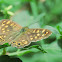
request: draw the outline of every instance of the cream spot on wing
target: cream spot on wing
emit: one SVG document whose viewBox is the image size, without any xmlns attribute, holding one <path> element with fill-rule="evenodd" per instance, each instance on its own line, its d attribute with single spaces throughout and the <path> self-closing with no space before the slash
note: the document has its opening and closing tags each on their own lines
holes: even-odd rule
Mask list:
<svg viewBox="0 0 62 62">
<path fill-rule="evenodd" d="M 1 36 L 0 36 L 1 39 L 3 37 Z"/>
<path fill-rule="evenodd" d="M 4 38 L 6 37 L 5 35 Z"/>
<path fill-rule="evenodd" d="M 16 25 L 12 26 L 15 27 L 16 27 Z"/>
<path fill-rule="evenodd" d="M 32 37 L 32 35 L 29 36 Z"/>
<path fill-rule="evenodd" d="M 25 41 L 24 44 L 28 44 L 28 41 Z"/>
<path fill-rule="evenodd" d="M 34 30 L 33 32 L 34 34 L 36 30 Z"/>
<path fill-rule="evenodd" d="M 30 34 L 30 32 L 27 33 Z"/>
<path fill-rule="evenodd" d="M 45 32 L 45 28 L 42 32 L 43 34 Z"/>
<path fill-rule="evenodd" d="M 2 28 L 2 30 L 5 30 L 5 28 Z"/>
<path fill-rule="evenodd" d="M 9 31 L 8 29 L 7 31 Z"/>
<path fill-rule="evenodd" d="M 45 33 L 48 34 L 48 32 Z"/>
<path fill-rule="evenodd" d="M 1 30 L 1 26 L 0 28 Z"/>
<path fill-rule="evenodd" d="M 38 29 L 36 33 L 39 33 L 40 31 Z"/>
<path fill-rule="evenodd" d="M 37 36 L 40 36 L 40 34 L 37 34 Z"/>
<path fill-rule="evenodd" d="M 5 31 L 2 32 L 5 33 Z"/>
<path fill-rule="evenodd" d="M 13 23 L 11 24 L 9 25 L 12 26 L 15 24 Z"/>
<path fill-rule="evenodd" d="M 2 23 L 2 26 L 6 25 Z"/>
<path fill-rule="evenodd" d="M 7 28 L 9 26 L 7 25 L 4 27 Z"/>
<path fill-rule="evenodd" d="M 45 34 L 42 34 L 43 37 Z"/>
<path fill-rule="evenodd" d="M 30 40 L 33 40 L 33 38 L 30 38 Z"/>
<path fill-rule="evenodd" d="M 6 21 L 3 21 L 4 24 Z"/>
<path fill-rule="evenodd" d="M 22 42 L 24 41 L 26 40 L 22 40 Z"/>
<path fill-rule="evenodd" d="M 2 41 L 5 41 L 2 37 L 1 35 L 0 38 Z"/>
<path fill-rule="evenodd" d="M 9 21 L 5 24 L 9 24 L 11 22 Z"/>
<path fill-rule="evenodd" d="M 37 39 L 37 36 L 35 36 L 35 39 Z"/>
</svg>

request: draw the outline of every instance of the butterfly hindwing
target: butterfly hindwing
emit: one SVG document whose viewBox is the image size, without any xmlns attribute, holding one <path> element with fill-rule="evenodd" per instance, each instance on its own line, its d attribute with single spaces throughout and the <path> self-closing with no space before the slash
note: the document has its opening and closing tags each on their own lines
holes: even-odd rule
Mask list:
<svg viewBox="0 0 62 62">
<path fill-rule="evenodd" d="M 6 35 L 4 34 L 0 34 L 0 45 L 4 45 L 2 44 L 6 43 L 5 40 Z"/>
<path fill-rule="evenodd" d="M 31 42 L 29 40 L 29 36 L 28 38 L 27 33 L 26 33 L 19 35 L 16 39 L 11 42 L 10 41 L 11 46 L 19 48 L 22 48 L 29 45 Z"/>
</svg>

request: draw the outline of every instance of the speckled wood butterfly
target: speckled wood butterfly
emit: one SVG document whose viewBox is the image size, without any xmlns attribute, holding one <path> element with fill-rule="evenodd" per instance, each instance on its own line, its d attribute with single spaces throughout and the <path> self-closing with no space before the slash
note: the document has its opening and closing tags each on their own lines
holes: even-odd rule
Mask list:
<svg viewBox="0 0 62 62">
<path fill-rule="evenodd" d="M 48 38 L 51 34 L 52 32 L 51 31 L 47 29 L 41 29 L 43 28 L 38 29 L 40 28 L 36 29 L 30 29 L 27 27 L 23 27 L 12 21 L 13 20 L 3 19 L 5 20 L 1 20 L 0 23 L 0 45 L 4 44 L 5 43 L 9 43 L 11 46 L 19 48 L 22 48 L 29 45 L 31 42 L 35 42 L 40 40 L 43 39 Z"/>
</svg>

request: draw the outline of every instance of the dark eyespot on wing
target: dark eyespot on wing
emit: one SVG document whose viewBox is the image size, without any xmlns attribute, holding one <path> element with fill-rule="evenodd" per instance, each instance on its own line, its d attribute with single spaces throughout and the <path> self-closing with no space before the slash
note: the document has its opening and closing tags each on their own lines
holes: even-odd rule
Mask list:
<svg viewBox="0 0 62 62">
<path fill-rule="evenodd" d="M 20 43 L 17 44 L 20 45 Z"/>
<path fill-rule="evenodd" d="M 43 33 L 46 34 L 46 31 Z"/>
<path fill-rule="evenodd" d="M 13 43 L 15 43 L 14 41 Z"/>
</svg>

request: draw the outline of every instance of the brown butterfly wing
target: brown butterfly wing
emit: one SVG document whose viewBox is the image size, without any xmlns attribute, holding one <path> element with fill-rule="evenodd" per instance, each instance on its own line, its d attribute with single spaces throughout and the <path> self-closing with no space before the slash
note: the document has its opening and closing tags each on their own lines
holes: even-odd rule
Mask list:
<svg viewBox="0 0 62 62">
<path fill-rule="evenodd" d="M 34 42 L 37 41 L 41 40 L 42 39 L 48 38 L 52 33 L 50 30 L 46 29 L 30 29 L 30 33 L 27 35 L 30 37 L 30 41 Z"/>
<path fill-rule="evenodd" d="M 16 23 L 11 20 L 5 19 L 3 20 L 1 20 L 0 23 L 0 43 L 1 45 L 7 42 L 6 40 L 8 36 L 15 32 L 20 30 L 22 27 Z"/>
<path fill-rule="evenodd" d="M 16 46 L 18 48 L 22 48 L 29 45 L 30 43 L 34 41 L 34 42 L 39 40 L 44 39 L 50 36 L 52 32 L 50 30 L 46 29 L 29 29 L 21 35 L 17 36 L 19 37 L 10 43 L 14 48 Z"/>
<path fill-rule="evenodd" d="M 28 37 L 27 34 L 28 33 L 23 33 L 25 34 L 20 35 L 15 39 L 11 42 L 8 44 L 11 44 L 11 46 L 19 48 L 22 48 L 29 45 L 31 42 L 30 42 Z"/>
<path fill-rule="evenodd" d="M 3 20 L 1 20 L 0 23 L 0 33 L 5 33 L 3 34 L 7 33 L 11 34 L 8 32 L 12 32 L 19 31 L 22 27 L 16 23 L 11 20 L 5 19 Z"/>
</svg>

